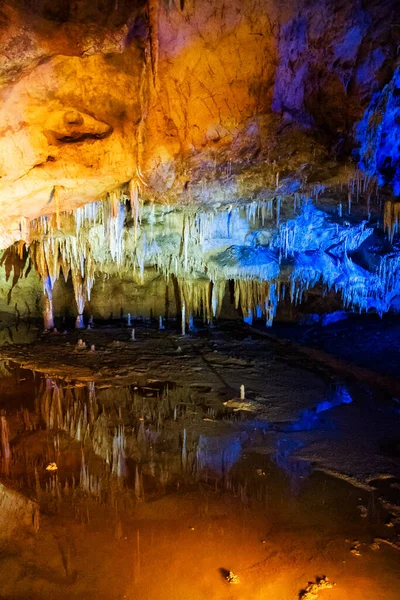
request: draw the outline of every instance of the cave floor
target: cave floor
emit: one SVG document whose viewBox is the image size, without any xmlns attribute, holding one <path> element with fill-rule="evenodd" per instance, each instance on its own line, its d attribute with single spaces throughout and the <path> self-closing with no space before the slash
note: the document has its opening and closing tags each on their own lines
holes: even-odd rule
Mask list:
<svg viewBox="0 0 400 600">
<path fill-rule="evenodd" d="M 143 323 L 135 326 L 136 341 L 131 341 L 130 327 L 104 327 L 63 334 L 45 334 L 32 344 L 1 348 L 0 398 L 2 437 L 1 482 L 5 485 L 0 520 L 0 598 L 21 599 L 79 598 L 156 600 L 161 599 L 298 599 L 308 583 L 326 575 L 337 586 L 321 591 L 321 598 L 397 600 L 400 581 L 400 484 L 399 405 L 386 388 L 382 390 L 374 373 L 369 381 L 356 368 L 351 375 L 338 360 L 306 351 L 289 343 L 228 324 L 205 335 L 201 330 L 183 337 L 170 330 L 159 331 Z M 28 505 L 17 513 L 7 498 L 7 490 L 15 490 Z M 238 576 L 239 584 L 228 583 L 224 577 L 230 570 Z M 29 517 L 33 505 L 40 513 L 31 527 Z M 245 387 L 245 400 L 240 399 L 240 385 Z M 54 461 L 58 470 L 45 470 Z M 87 348 L 76 345 L 81 338 Z"/>
</svg>

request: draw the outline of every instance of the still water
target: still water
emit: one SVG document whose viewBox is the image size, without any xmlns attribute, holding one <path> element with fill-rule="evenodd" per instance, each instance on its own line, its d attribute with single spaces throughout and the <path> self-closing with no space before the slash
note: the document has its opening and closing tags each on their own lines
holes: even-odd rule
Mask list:
<svg viewBox="0 0 400 600">
<path fill-rule="evenodd" d="M 400 501 L 399 480 L 377 480 L 374 486 L 357 486 L 318 470 L 317 462 L 296 457 L 296 452 L 310 434 L 323 438 L 338 429 L 338 420 L 329 416 L 354 410 L 357 403 L 345 386 L 334 384 L 313 410 L 303 410 L 296 421 L 269 422 L 228 404 L 218 409 L 207 399 L 211 389 L 205 384 L 191 391 L 170 381 L 153 380 L 143 384 L 114 387 L 109 384 L 54 379 L 3 360 L 0 373 L 1 423 L 0 599 L 28 599 L 79 598 L 149 600 L 290 599 L 315 597 L 305 593 L 308 583 L 327 576 L 336 586 L 320 590 L 323 599 L 399 599 L 400 550 L 395 548 L 399 523 L 394 508 Z"/>
</svg>

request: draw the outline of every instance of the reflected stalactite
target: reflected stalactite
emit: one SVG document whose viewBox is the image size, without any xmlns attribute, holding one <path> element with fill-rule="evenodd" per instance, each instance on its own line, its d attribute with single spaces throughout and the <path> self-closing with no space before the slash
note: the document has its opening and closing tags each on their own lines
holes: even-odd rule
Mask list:
<svg viewBox="0 0 400 600">
<path fill-rule="evenodd" d="M 116 474 L 118 477 L 122 477 L 126 475 L 125 454 L 125 433 L 123 425 L 120 425 L 115 429 L 114 434 L 112 448 L 112 473 Z"/>
<path fill-rule="evenodd" d="M 7 476 L 22 494 L 28 489 L 37 500 L 32 513 L 32 528 L 35 532 L 39 526 L 39 507 L 48 515 L 64 516 L 67 511 L 72 511 L 77 522 L 85 526 L 90 525 L 101 513 L 103 522 L 107 521 L 116 538 L 121 539 L 126 524 L 144 502 L 153 502 L 178 490 L 192 493 L 195 486 L 201 486 L 202 494 L 210 490 L 219 494 L 228 492 L 238 498 L 241 506 L 247 510 L 258 500 L 268 505 L 270 479 L 242 462 L 248 458 L 242 454 L 252 435 L 256 435 L 258 425 L 252 420 L 251 427 L 227 429 L 230 412 L 225 413 L 226 421 L 222 429 L 206 424 L 201 416 L 208 414 L 202 392 L 191 397 L 190 388 L 174 386 L 159 381 L 151 388 L 151 382 L 141 386 L 107 387 L 90 382 L 86 384 L 42 377 L 36 383 L 34 404 L 27 418 L 27 405 L 6 420 L 4 414 L 0 420 L 2 456 L 8 453 L 10 463 Z M 286 445 L 286 430 L 289 425 L 285 423 L 285 435 L 277 439 L 277 449 L 272 460 L 286 475 L 291 493 L 297 493 L 301 489 L 303 477 L 308 475 L 307 465 L 296 464 L 291 455 L 292 447 Z M 339 389 L 339 394 L 331 395 L 317 407 L 317 412 L 350 401 L 345 389 Z M 49 461 L 58 463 L 55 470 L 46 470 Z M 298 422 L 293 422 L 293 431 L 297 431 Z M 13 441 L 10 449 L 9 438 Z"/>
<path fill-rule="evenodd" d="M 10 437 L 9 428 L 6 416 L 1 414 L 0 419 L 1 441 L 2 472 L 6 475 L 9 475 L 10 465 L 11 453 L 9 437 Z"/>
<path fill-rule="evenodd" d="M 166 486 L 177 477 L 198 477 L 209 462 L 210 469 L 214 468 L 207 458 L 199 462 L 199 439 L 195 436 L 189 436 L 185 427 L 181 429 L 179 423 L 181 417 L 185 415 L 185 408 L 182 399 L 186 397 L 185 391 L 164 392 L 153 397 L 141 395 L 128 387 L 117 390 L 103 389 L 101 393 L 104 400 L 113 404 L 117 398 L 119 409 L 108 413 L 104 406 L 100 411 L 95 387 L 92 382 L 85 386 L 75 386 L 47 378 L 41 381 L 37 391 L 34 413 L 28 419 L 24 411 L 19 412 L 21 423 L 25 424 L 26 430 L 34 433 L 44 427 L 48 432 L 54 432 L 54 449 L 42 457 L 42 464 L 52 460 L 61 461 L 59 431 L 64 432 L 80 449 L 79 490 L 100 499 L 111 498 L 113 482 L 123 486 L 131 471 L 133 493 L 136 499 L 145 500 L 144 476 L 157 482 L 156 489 L 165 490 Z M 43 494 L 59 501 L 77 489 L 73 479 L 61 480 L 57 470 L 43 485 L 36 464 L 31 465 L 38 500 L 45 499 Z M 175 440 L 176 454 L 170 456 L 153 451 L 163 436 L 164 427 L 172 416 L 176 425 Z M 129 408 L 129 427 L 124 424 L 122 415 L 124 407 Z M 134 467 L 128 465 L 133 459 Z"/>
</svg>

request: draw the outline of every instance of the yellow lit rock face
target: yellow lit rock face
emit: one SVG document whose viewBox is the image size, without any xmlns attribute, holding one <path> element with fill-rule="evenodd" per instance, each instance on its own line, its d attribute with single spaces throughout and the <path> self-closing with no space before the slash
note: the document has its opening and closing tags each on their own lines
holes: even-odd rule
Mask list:
<svg viewBox="0 0 400 600">
<path fill-rule="evenodd" d="M 218 152 L 231 146 L 248 121 L 261 113 L 270 113 L 276 58 L 274 23 L 277 24 L 277 9 L 274 0 L 264 0 L 252 8 L 239 0 L 234 0 L 228 3 L 210 2 L 191 2 L 184 11 L 161 9 L 159 20 L 159 41 L 158 90 L 151 108 L 151 116 L 147 124 L 148 133 L 145 151 L 145 164 L 150 183 L 156 192 L 170 187 L 179 175 L 176 161 L 177 153 L 183 156 L 201 151 Z M 190 177 L 186 172 L 182 177 L 182 183 Z"/>
<path fill-rule="evenodd" d="M 7 53 L 0 70 L 2 101 L 0 111 L 0 202 L 3 218 L 2 247 L 14 239 L 25 238 L 25 225 L 35 217 L 73 208 L 84 203 L 96 200 L 127 183 L 140 171 L 148 182 L 147 194 L 152 197 L 168 192 L 178 195 L 191 177 L 191 158 L 200 152 L 213 152 L 230 146 L 247 121 L 260 112 L 270 111 L 275 49 L 273 0 L 263 0 L 261 13 L 242 6 L 242 1 L 235 0 L 222 6 L 214 1 L 203 3 L 187 3 L 184 9 L 161 2 L 152 2 L 150 13 L 144 3 L 134 3 L 122 26 L 112 29 L 109 23 L 119 9 L 106 2 L 109 12 L 107 23 L 100 27 L 101 15 L 96 13 L 91 22 L 86 13 L 77 17 L 70 11 L 67 21 L 60 25 L 42 17 L 50 14 L 55 19 L 58 4 L 40 3 L 44 12 L 29 25 L 29 15 L 5 5 L 8 28 L 0 30 L 0 43 Z M 89 4 L 81 3 L 88 10 Z"/>
<path fill-rule="evenodd" d="M 249 197 L 267 187 L 275 189 L 280 177 L 290 174 L 300 180 L 299 167 L 321 163 L 329 150 L 351 147 L 353 125 L 362 115 L 364 103 L 387 81 L 399 42 L 388 31 L 399 2 L 369 3 L 365 9 L 338 1 L 320 0 L 315 7 L 305 0 L 295 2 L 272 0 L 40 0 L 5 0 L 1 3 L 0 29 L 0 249 L 19 239 L 28 239 L 29 223 L 34 217 L 74 208 L 120 189 L 129 190 L 133 204 L 141 199 L 166 203 L 202 201 L 217 204 L 223 195 Z M 370 59 L 367 48 L 383 48 Z"/>
<path fill-rule="evenodd" d="M 116 67 L 114 56 L 97 55 L 83 58 L 58 56 L 36 67 L 3 93 L 3 103 L 0 109 L 0 199 L 3 217 L 16 232 L 19 228 L 21 216 L 29 220 L 36 216 L 74 207 L 94 200 L 131 179 L 135 172 L 137 161 L 136 130 L 140 115 L 138 96 L 140 55 L 132 51 L 118 58 Z"/>
</svg>

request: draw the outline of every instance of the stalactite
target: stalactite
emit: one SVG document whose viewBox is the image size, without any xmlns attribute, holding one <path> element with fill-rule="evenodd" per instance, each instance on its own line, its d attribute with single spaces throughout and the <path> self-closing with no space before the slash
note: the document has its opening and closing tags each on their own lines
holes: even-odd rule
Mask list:
<svg viewBox="0 0 400 600">
<path fill-rule="evenodd" d="M 399 231 L 400 217 L 400 202 L 396 202 L 391 200 L 385 201 L 384 210 L 384 228 L 388 235 L 390 242 L 392 242 L 395 234 Z"/>
<path fill-rule="evenodd" d="M 51 299 L 54 284 L 61 272 L 66 280 L 71 275 L 78 309 L 78 319 L 82 324 L 82 314 L 91 293 L 97 274 L 125 273 L 133 277 L 135 283 L 144 283 L 146 267 L 155 268 L 167 281 L 171 278 L 178 290 L 177 306 L 184 306 L 184 330 L 192 317 L 202 316 L 209 324 L 221 309 L 227 279 L 234 281 L 236 305 L 241 306 L 245 319 L 265 317 L 268 326 L 272 323 L 282 291 L 288 289 L 292 302 L 299 303 L 307 290 L 320 282 L 326 290 L 333 289 L 342 293 L 346 306 L 366 307 L 368 297 L 378 308 L 387 306 L 382 297 L 384 286 L 378 289 L 376 280 L 380 275 L 357 268 L 345 255 L 356 250 L 373 231 L 372 227 L 331 221 L 327 214 L 316 209 L 309 197 L 319 197 L 323 186 L 310 186 L 309 194 L 297 191 L 294 197 L 282 196 L 273 200 L 259 200 L 242 205 L 225 205 L 218 210 L 208 211 L 192 206 L 177 210 L 142 204 L 139 193 L 145 183 L 139 168 L 129 184 L 131 215 L 126 214 L 130 207 L 123 192 L 112 193 L 107 201 L 90 204 L 69 213 L 60 213 L 61 231 L 57 230 L 52 219 L 40 218 L 32 223 L 29 255 L 44 284 L 47 328 L 53 327 Z M 398 227 L 399 203 L 389 202 L 385 206 L 385 226 L 391 240 Z M 370 193 L 375 184 L 357 176 L 347 189 L 353 198 Z M 133 228 L 126 227 L 132 216 Z"/>
<path fill-rule="evenodd" d="M 138 166 L 136 176 L 132 178 L 129 184 L 129 190 L 131 206 L 132 213 L 134 224 L 135 243 L 137 238 L 138 232 L 138 227 L 141 215 L 141 210 L 139 194 L 143 186 L 148 187 L 141 172 Z"/>
<path fill-rule="evenodd" d="M 54 327 L 53 302 L 52 301 L 52 287 L 50 277 L 45 277 L 43 284 L 44 288 L 43 305 L 43 312 L 44 330 L 52 330 Z"/>
<path fill-rule="evenodd" d="M 59 190 L 57 186 L 53 186 L 53 196 L 55 207 L 55 215 L 56 225 L 57 229 L 60 229 L 60 216 L 59 195 Z"/>
<path fill-rule="evenodd" d="M 75 299 L 77 306 L 78 310 L 78 314 L 76 318 L 76 328 L 84 328 L 83 314 L 86 302 L 86 298 L 84 292 L 83 282 L 81 273 L 74 270 L 72 272 L 72 279 L 74 291 Z"/>
<path fill-rule="evenodd" d="M 159 50 L 159 0 L 147 0 L 148 7 L 149 19 L 150 41 L 151 62 L 154 88 L 157 89 L 158 85 L 158 72 Z"/>
</svg>

